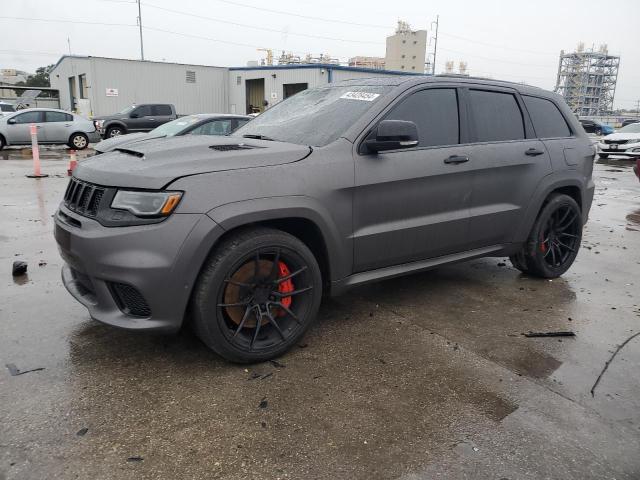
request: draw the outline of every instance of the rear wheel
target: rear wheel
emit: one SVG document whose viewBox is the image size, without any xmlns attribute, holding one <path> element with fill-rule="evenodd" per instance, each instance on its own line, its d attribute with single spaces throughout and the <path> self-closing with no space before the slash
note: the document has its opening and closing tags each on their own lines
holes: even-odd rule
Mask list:
<svg viewBox="0 0 640 480">
<path fill-rule="evenodd" d="M 575 260 L 580 246 L 582 234 L 582 220 L 580 208 L 574 199 L 565 194 L 554 194 L 545 205 L 539 215 L 534 225 L 527 242 L 521 251 L 509 258 L 516 268 L 527 274 L 544 278 L 554 278 L 558 277 L 567 271 Z"/>
<path fill-rule="evenodd" d="M 75 133 L 69 138 L 68 146 L 73 149 L 80 150 L 86 149 L 89 143 L 88 137 L 82 133 Z"/>
<path fill-rule="evenodd" d="M 259 362 L 279 356 L 293 346 L 304 334 L 314 321 L 320 304 L 322 289 L 320 269 L 314 256 L 304 243 L 287 233 L 272 229 L 260 228 L 239 232 L 226 239 L 208 258 L 197 283 L 191 309 L 196 333 L 209 348 L 228 360 L 241 363 Z"/>
</svg>

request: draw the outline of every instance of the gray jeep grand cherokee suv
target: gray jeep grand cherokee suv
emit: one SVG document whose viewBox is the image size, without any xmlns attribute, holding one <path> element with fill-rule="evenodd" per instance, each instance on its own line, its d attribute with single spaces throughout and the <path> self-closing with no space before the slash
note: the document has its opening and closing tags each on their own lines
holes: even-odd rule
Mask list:
<svg viewBox="0 0 640 480">
<path fill-rule="evenodd" d="M 294 345 L 314 321 L 323 294 L 337 295 L 349 287 L 477 257 L 509 255 L 516 268 L 536 277 L 551 278 L 564 274 L 576 257 L 593 195 L 592 172 L 594 149 L 574 116 L 558 95 L 533 87 L 471 78 L 410 76 L 355 80 L 303 91 L 267 111 L 228 137 L 177 137 L 130 147 L 85 160 L 77 167 L 55 217 L 55 235 L 64 261 L 63 280 L 70 293 L 100 322 L 133 330 L 173 332 L 189 317 L 203 343 L 232 362 L 254 362 L 276 357 Z"/>
</svg>

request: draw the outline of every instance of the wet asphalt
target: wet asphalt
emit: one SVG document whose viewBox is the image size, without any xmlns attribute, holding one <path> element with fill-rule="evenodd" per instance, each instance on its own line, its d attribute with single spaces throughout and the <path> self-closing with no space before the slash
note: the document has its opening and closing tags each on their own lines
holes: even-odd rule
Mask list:
<svg viewBox="0 0 640 480">
<path fill-rule="evenodd" d="M 52 235 L 52 216 L 67 184 L 68 150 L 53 147 L 42 151 L 43 170 L 50 177 L 38 180 L 24 177 L 31 169 L 29 149 L 0 151 L 0 479 L 377 479 L 640 479 L 640 337 L 635 337 L 618 352 L 591 395 L 592 386 L 617 347 L 640 330 L 640 187 L 628 161 L 614 159 L 595 164 L 596 194 L 579 256 L 571 271 L 558 280 L 546 281 L 524 277 L 504 258 L 483 259 L 359 288 L 344 296 L 324 301 L 317 324 L 297 348 L 276 361 L 247 367 L 228 364 L 205 349 L 189 330 L 165 338 L 116 330 L 91 320 L 85 309 L 69 296 L 60 282 L 61 261 Z M 525 338 L 522 332 L 573 331 L 575 338 Z M 10 272 L 13 260 L 28 261 L 28 275 L 14 279 Z"/>
</svg>

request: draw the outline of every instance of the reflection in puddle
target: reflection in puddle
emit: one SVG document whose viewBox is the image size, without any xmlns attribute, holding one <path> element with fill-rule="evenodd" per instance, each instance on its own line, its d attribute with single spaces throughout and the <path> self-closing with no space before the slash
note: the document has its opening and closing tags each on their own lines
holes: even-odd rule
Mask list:
<svg viewBox="0 0 640 480">
<path fill-rule="evenodd" d="M 28 283 L 29 282 L 29 278 L 28 274 L 25 273 L 25 274 L 13 277 L 13 282 L 18 285 L 24 285 Z"/>
</svg>

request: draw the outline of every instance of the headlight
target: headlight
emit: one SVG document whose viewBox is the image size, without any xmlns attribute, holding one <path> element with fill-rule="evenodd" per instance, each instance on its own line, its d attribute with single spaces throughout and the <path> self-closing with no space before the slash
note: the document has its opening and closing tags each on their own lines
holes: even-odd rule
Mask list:
<svg viewBox="0 0 640 480">
<path fill-rule="evenodd" d="M 182 196 L 182 192 L 156 192 L 134 191 L 119 190 L 115 195 L 111 204 L 111 209 L 126 210 L 138 217 L 165 217 L 170 215 L 178 204 Z"/>
<path fill-rule="evenodd" d="M 104 123 L 104 120 L 96 120 L 95 119 L 94 124 L 97 127 L 95 128 L 101 129 Z"/>
</svg>

